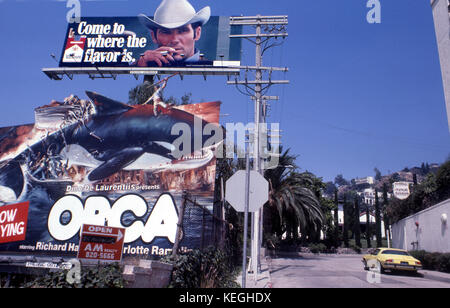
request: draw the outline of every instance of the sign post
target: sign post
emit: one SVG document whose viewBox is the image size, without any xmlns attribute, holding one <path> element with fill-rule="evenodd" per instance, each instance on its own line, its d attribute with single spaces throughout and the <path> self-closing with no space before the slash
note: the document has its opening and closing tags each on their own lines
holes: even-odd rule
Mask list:
<svg viewBox="0 0 450 308">
<path fill-rule="evenodd" d="M 250 183 L 249 160 L 249 155 L 247 151 L 246 156 L 246 167 L 245 190 L 245 201 L 244 224 L 244 243 L 243 252 L 242 275 L 242 287 L 246 289 L 246 280 L 247 272 L 246 268 L 247 250 L 247 245 L 248 223 L 248 219 L 249 203 L 250 187 Z"/>
<path fill-rule="evenodd" d="M 122 258 L 122 254 L 124 242 L 125 230 L 124 228 L 117 228 L 101 226 L 89 225 L 85 224 L 82 228 L 82 232 L 80 240 L 78 255 L 78 259 L 106 261 L 111 262 L 120 262 Z"/>
</svg>

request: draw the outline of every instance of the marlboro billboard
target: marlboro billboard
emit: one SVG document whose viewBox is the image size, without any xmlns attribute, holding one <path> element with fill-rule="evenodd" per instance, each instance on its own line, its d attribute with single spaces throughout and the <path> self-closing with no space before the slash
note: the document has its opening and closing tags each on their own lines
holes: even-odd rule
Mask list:
<svg viewBox="0 0 450 308">
<path fill-rule="evenodd" d="M 202 67 L 239 65 L 241 56 L 241 43 L 239 39 L 230 40 L 229 35 L 242 33 L 242 28 L 235 26 L 231 27 L 229 23 L 229 17 L 212 16 L 202 25 L 197 23 L 194 27 L 190 24 L 176 29 L 154 28 L 147 24 L 150 17 L 144 16 L 135 17 L 84 17 L 77 23 L 69 23 L 59 65 L 61 67 L 152 67 Z M 175 40 L 169 31 L 180 33 L 183 35 L 182 31 L 189 32 L 188 40 Z"/>
</svg>

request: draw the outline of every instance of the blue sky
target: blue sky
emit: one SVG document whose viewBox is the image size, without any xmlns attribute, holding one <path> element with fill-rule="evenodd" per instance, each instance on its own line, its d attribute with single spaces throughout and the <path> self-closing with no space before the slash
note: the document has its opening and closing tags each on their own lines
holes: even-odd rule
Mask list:
<svg viewBox="0 0 450 308">
<path fill-rule="evenodd" d="M 283 145 L 299 156 L 297 163 L 300 167 L 328 180 L 333 180 L 338 173 L 348 179 L 373 175 L 375 166 L 384 174 L 428 162 L 442 163 L 450 153 L 450 143 L 439 62 L 431 10 L 429 0 L 380 0 L 382 7 L 382 24 L 370 24 L 366 22 L 367 0 L 331 0 L 277 0 L 217 1 L 191 0 L 197 10 L 210 4 L 213 15 L 289 15 L 288 38 L 282 46 L 267 52 L 264 58 L 264 65 L 288 67 L 289 73 L 276 76 L 291 81 L 290 85 L 272 87 L 268 94 L 280 96 L 280 101 L 272 103 L 269 121 L 281 123 Z M 1 77 L 0 88 L 0 127 L 16 125 L 34 122 L 34 108 L 47 104 L 53 99 L 61 100 L 73 93 L 85 99 L 84 90 L 91 90 L 127 102 L 128 90 L 140 83 L 130 76 L 123 76 L 115 80 L 91 80 L 83 75 L 72 80 L 53 81 L 40 71 L 45 67 L 56 67 L 57 63 L 49 55 L 53 53 L 59 59 L 67 28 L 66 17 L 66 1 L 32 0 L 0 0 Z M 178 97 L 191 91 L 194 101 L 222 100 L 223 122 L 247 122 L 253 119 L 252 102 L 233 87 L 226 85 L 226 77 L 209 77 L 206 82 L 200 77 L 187 77 L 182 81 L 174 78 L 166 89 L 166 94 Z M 82 1 L 82 16 L 135 16 L 141 13 L 152 15 L 160 1 L 122 0 L 105 0 L 101 1 Z M 254 65 L 254 48 L 249 43 L 244 43 L 243 65 Z"/>
</svg>

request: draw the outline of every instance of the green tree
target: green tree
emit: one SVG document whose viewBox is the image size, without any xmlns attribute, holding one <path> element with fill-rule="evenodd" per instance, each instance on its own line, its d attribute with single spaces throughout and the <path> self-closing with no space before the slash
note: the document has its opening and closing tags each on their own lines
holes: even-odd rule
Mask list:
<svg viewBox="0 0 450 308">
<path fill-rule="evenodd" d="M 187 105 L 195 103 L 192 100 L 192 93 L 185 93 L 181 98 L 180 100 L 176 98 L 173 96 L 171 96 L 166 99 L 164 99 L 166 102 L 172 105 Z"/>
<path fill-rule="evenodd" d="M 340 174 L 335 177 L 335 184 L 339 186 L 339 187 L 342 186 L 349 185 L 349 182 L 344 178 L 342 174 Z"/>
<path fill-rule="evenodd" d="M 334 203 L 335 207 L 334 212 L 334 219 L 335 233 L 334 231 L 335 237 L 335 247 L 339 247 L 340 246 L 339 237 L 339 218 L 338 214 L 339 210 L 338 195 L 338 191 L 339 190 L 335 189 L 334 198 Z"/>
<path fill-rule="evenodd" d="M 354 226 L 355 242 L 356 246 L 361 247 L 361 237 L 360 220 L 360 216 L 359 197 L 357 196 L 355 196 L 354 201 L 354 219 L 355 221 Z"/>
<path fill-rule="evenodd" d="M 441 165 L 436 174 L 436 189 L 437 199 L 440 201 L 446 200 L 446 199 L 450 198 L 450 161 L 448 161 Z"/>
<path fill-rule="evenodd" d="M 400 179 L 400 175 L 396 172 L 393 174 L 392 174 L 390 179 L 391 183 L 398 182 Z"/>
<path fill-rule="evenodd" d="M 274 226 L 277 234 L 287 232 L 287 238 L 297 238 L 298 234 L 297 230 L 299 226 L 302 235 L 314 232 L 319 232 L 324 221 L 324 215 L 321 209 L 321 205 L 315 193 L 309 188 L 314 186 L 314 177 L 309 173 L 296 173 L 297 167 L 295 163 L 296 157 L 289 154 L 289 148 L 280 157 L 280 162 L 278 167 L 266 171 L 265 176 L 269 183 L 270 190 L 269 193 L 269 201 L 267 205 L 272 211 L 267 212 L 272 213 L 277 212 L 278 216 L 278 226 Z"/>
<path fill-rule="evenodd" d="M 334 208 L 334 204 L 333 201 L 325 197 L 324 196 L 324 192 L 327 188 L 327 184 L 322 179 L 307 171 L 304 174 L 308 176 L 312 179 L 312 185 L 307 185 L 306 188 L 308 188 L 313 192 L 320 204 L 321 210 L 324 216 L 321 230 L 325 236 L 325 244 L 329 247 L 333 246 L 334 244 L 333 236 L 334 232 L 333 217 L 331 212 Z M 319 243 L 321 234 L 320 230 L 312 229 L 310 234 L 307 234 L 309 240 L 315 243 Z"/>
<path fill-rule="evenodd" d="M 375 166 L 374 170 L 375 174 L 375 180 L 380 181 L 382 178 L 381 171 L 377 168 Z"/>
<path fill-rule="evenodd" d="M 128 104 L 133 105 L 140 105 L 145 103 L 153 94 L 155 90 L 153 83 L 149 81 L 144 81 L 143 83 L 137 86 L 129 91 L 129 99 Z"/>
<path fill-rule="evenodd" d="M 143 83 L 133 88 L 129 91 L 129 95 L 128 105 L 141 105 L 147 102 L 149 98 L 153 95 L 156 90 L 153 77 L 149 78 L 146 78 Z M 162 90 L 160 94 L 162 100 L 171 105 L 187 105 L 193 103 L 192 98 L 192 93 L 185 93 L 179 100 L 173 96 L 165 97 L 164 94 L 164 90 Z"/>
<path fill-rule="evenodd" d="M 378 196 L 378 192 L 379 191 L 375 190 L 375 210 L 376 230 L 376 235 L 377 247 L 381 247 L 382 245 L 381 223 L 381 214 L 379 200 Z"/>
<path fill-rule="evenodd" d="M 367 247 L 370 248 L 371 248 L 371 233 L 370 216 L 370 211 L 369 206 L 370 205 L 366 204 L 366 235 Z"/>
<path fill-rule="evenodd" d="M 390 224 L 387 213 L 387 207 L 389 202 L 388 197 L 388 188 L 386 183 L 383 183 L 383 204 L 382 208 L 384 227 L 386 237 L 389 237 L 389 226 Z"/>
<path fill-rule="evenodd" d="M 349 222 L 348 207 L 346 195 L 344 195 L 343 208 L 343 240 L 345 247 L 349 248 L 348 230 Z"/>
<path fill-rule="evenodd" d="M 336 189 L 336 187 L 333 182 L 330 181 L 325 183 L 326 187 L 325 185 L 324 193 L 329 196 L 333 196 Z"/>
<path fill-rule="evenodd" d="M 334 218 L 331 212 L 335 210 L 335 205 L 332 199 L 325 198 L 321 196 L 319 199 L 321 206 L 322 212 L 324 213 L 325 219 L 322 228 L 323 234 L 325 235 L 324 244 L 329 248 L 336 247 L 335 232 Z M 320 242 L 320 233 L 316 233 L 316 242 Z"/>
</svg>

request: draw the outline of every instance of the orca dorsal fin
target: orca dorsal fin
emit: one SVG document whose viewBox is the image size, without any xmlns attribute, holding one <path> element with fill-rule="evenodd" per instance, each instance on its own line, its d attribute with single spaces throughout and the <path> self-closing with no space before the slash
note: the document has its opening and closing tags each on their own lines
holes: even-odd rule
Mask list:
<svg viewBox="0 0 450 308">
<path fill-rule="evenodd" d="M 86 91 L 86 93 L 89 98 L 94 104 L 96 109 L 97 115 L 111 115 L 125 112 L 129 110 L 133 109 L 133 107 L 118 101 L 113 100 L 94 92 Z"/>
</svg>

